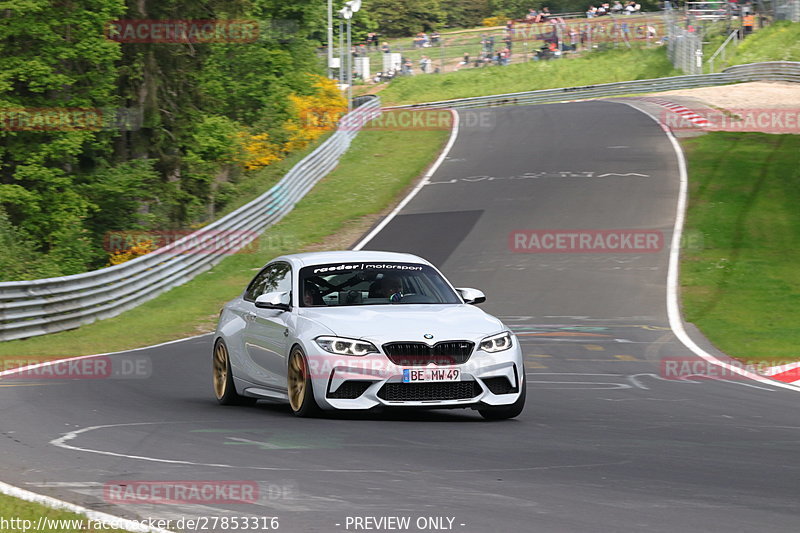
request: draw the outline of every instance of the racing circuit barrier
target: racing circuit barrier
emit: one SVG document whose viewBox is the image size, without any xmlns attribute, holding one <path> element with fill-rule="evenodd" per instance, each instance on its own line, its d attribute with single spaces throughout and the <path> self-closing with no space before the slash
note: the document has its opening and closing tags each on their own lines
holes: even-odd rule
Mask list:
<svg viewBox="0 0 800 533">
<path fill-rule="evenodd" d="M 720 73 L 676 76 L 672 77 L 609 83 L 585 86 L 549 89 L 433 102 L 398 106 L 394 108 L 467 108 L 495 106 L 552 103 L 602 97 L 613 97 L 644 93 L 715 86 L 750 81 L 783 81 L 800 83 L 800 62 L 776 61 L 732 66 Z"/>
<path fill-rule="evenodd" d="M 256 199 L 201 229 L 151 253 L 118 265 L 75 275 L 26 281 L 0 283 L 0 341 L 25 338 L 71 329 L 101 319 L 115 316 L 191 279 L 219 262 L 224 256 L 251 244 L 265 229 L 279 221 L 320 180 L 335 168 L 341 155 L 345 152 L 363 124 L 381 113 L 379 97 L 361 100 L 361 105 L 340 120 L 338 129 L 315 150 L 299 162 L 274 186 Z M 221 234 L 225 241 L 223 246 L 218 246 Z"/>
<path fill-rule="evenodd" d="M 191 279 L 211 267 L 232 250 L 246 247 L 264 230 L 282 218 L 323 177 L 332 170 L 360 128 L 369 118 L 380 114 L 380 100 L 372 98 L 343 119 L 337 131 L 312 153 L 301 161 L 277 184 L 257 199 L 200 230 L 156 251 L 119 265 L 77 275 L 28 281 L 0 283 L 0 341 L 24 338 L 71 329 L 104 318 L 115 316 Z M 670 90 L 721 85 L 755 80 L 800 82 L 800 62 L 767 62 L 733 66 L 720 73 L 693 75 L 543 90 L 398 106 L 393 109 L 466 108 L 505 105 L 551 103 L 599 97 L 611 97 Z M 220 232 L 239 232 L 245 238 L 221 250 L 209 245 Z"/>
</svg>

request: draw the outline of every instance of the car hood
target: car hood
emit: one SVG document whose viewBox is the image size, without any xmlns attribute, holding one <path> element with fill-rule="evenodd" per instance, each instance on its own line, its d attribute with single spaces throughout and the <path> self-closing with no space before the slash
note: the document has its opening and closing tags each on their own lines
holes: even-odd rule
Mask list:
<svg viewBox="0 0 800 533">
<path fill-rule="evenodd" d="M 505 329 L 501 321 L 471 305 L 438 305 L 409 304 L 405 305 L 386 305 L 316 308 L 301 308 L 301 315 L 322 325 L 333 331 L 335 335 L 352 338 L 365 338 L 380 342 L 397 341 L 417 341 L 433 343 L 445 340 L 479 340 L 485 336 L 501 331 Z M 433 335 L 433 339 L 424 339 L 425 334 Z"/>
</svg>

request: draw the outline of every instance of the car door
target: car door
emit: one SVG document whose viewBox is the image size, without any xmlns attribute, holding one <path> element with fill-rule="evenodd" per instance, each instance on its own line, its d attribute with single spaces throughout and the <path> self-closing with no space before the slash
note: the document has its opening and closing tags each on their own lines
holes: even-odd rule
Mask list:
<svg viewBox="0 0 800 533">
<path fill-rule="evenodd" d="M 248 357 L 249 375 L 257 380 L 260 385 L 276 390 L 286 390 L 286 376 L 289 327 L 291 327 L 291 311 L 257 308 L 254 300 L 262 294 L 285 291 L 291 292 L 292 282 L 292 270 L 290 264 L 283 262 L 277 262 L 268 265 L 254 278 L 244 295 L 245 318 L 247 325 L 244 332 L 245 351 Z"/>
</svg>

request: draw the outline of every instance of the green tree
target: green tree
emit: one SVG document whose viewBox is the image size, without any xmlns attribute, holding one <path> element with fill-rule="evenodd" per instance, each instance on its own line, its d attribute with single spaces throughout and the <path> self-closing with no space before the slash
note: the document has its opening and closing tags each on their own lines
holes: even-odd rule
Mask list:
<svg viewBox="0 0 800 533">
<path fill-rule="evenodd" d="M 3 270 L 21 277 L 70 274 L 105 265 L 107 258 L 101 246 L 106 231 L 180 228 L 212 218 L 218 188 L 228 200 L 234 187 L 224 181 L 237 175 L 231 155 L 239 132 L 267 133 L 277 143 L 288 137 L 282 126 L 291 115 L 288 95 L 310 93 L 312 80 L 307 74 L 323 70 L 314 50 L 326 33 L 325 3 L 318 0 L 208 0 L 201 3 L 190 0 L 0 0 L 0 125 L 0 204 L 3 242 L 12 243 L 1 253 L 3 261 L 16 261 L 8 250 L 26 249 L 30 255 L 16 253 L 18 267 Z M 121 43 L 106 37 L 108 23 L 117 20 L 202 20 L 243 19 L 256 21 L 262 33 L 254 42 L 176 43 Z M 113 127 L 39 127 L 40 131 L 19 121 L 20 109 L 39 117 L 42 110 L 107 110 L 122 107 L 141 112 L 142 126 L 121 132 Z"/>
<path fill-rule="evenodd" d="M 441 0 L 364 0 L 362 9 L 364 13 L 357 14 L 356 23 L 364 25 L 377 26 L 377 31 L 384 36 L 391 37 L 409 36 L 421 32 L 429 32 L 438 28 L 445 22 L 446 17 L 441 4 Z M 367 20 L 372 21 L 371 25 Z"/>
<path fill-rule="evenodd" d="M 483 19 L 492 15 L 491 9 L 490 0 L 441 0 L 441 6 L 442 10 L 445 14 L 445 25 L 448 27 L 472 27 L 481 25 Z"/>
<path fill-rule="evenodd" d="M 91 166 L 93 156 L 108 150 L 112 132 L 94 130 L 67 121 L 63 117 L 78 115 L 67 110 L 107 108 L 116 104 L 115 87 L 115 62 L 120 56 L 119 44 L 106 39 L 103 34 L 105 23 L 123 12 L 123 0 L 83 0 L 79 10 L 70 2 L 53 2 L 45 0 L 17 0 L 0 3 L 4 15 L 0 31 L 0 110 L 3 114 L 3 126 L 0 132 L 0 202 L 10 221 L 37 250 L 61 259 L 62 273 L 80 271 L 88 258 L 89 253 L 81 223 L 93 205 L 74 190 L 74 174 L 87 165 Z M 54 111 L 59 123 L 46 126 L 39 121 L 46 111 Z"/>
</svg>

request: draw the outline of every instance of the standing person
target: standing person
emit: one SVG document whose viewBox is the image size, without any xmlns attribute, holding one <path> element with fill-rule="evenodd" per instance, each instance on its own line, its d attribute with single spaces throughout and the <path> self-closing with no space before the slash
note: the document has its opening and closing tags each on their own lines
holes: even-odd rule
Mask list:
<svg viewBox="0 0 800 533">
<path fill-rule="evenodd" d="M 413 63 L 411 59 L 409 58 L 404 58 L 403 63 L 403 73 L 407 75 L 412 75 L 414 74 L 413 69 Z"/>
<path fill-rule="evenodd" d="M 424 55 L 423 55 L 419 62 L 422 73 L 428 73 L 430 67 L 432 62 L 431 59 Z"/>
<path fill-rule="evenodd" d="M 381 51 L 384 53 L 390 53 L 391 50 L 390 49 L 388 42 L 384 42 L 381 47 Z"/>
<path fill-rule="evenodd" d="M 755 16 L 750 12 L 742 17 L 742 27 L 744 36 L 750 35 L 753 31 L 755 23 Z"/>
<path fill-rule="evenodd" d="M 546 7 L 543 7 L 536 20 L 536 22 L 547 22 L 551 14 L 549 10 L 549 7 L 545 6 Z"/>
<path fill-rule="evenodd" d="M 504 38 L 503 41 L 505 46 L 508 50 L 512 50 L 513 39 L 511 34 L 507 34 Z"/>
</svg>

